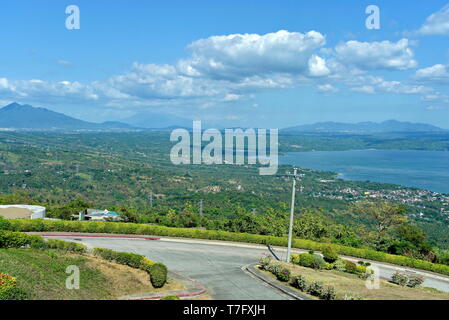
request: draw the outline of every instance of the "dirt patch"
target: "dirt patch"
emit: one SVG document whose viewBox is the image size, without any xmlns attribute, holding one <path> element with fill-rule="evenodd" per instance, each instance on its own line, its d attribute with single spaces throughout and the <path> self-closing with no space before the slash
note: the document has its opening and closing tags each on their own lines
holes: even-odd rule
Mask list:
<svg viewBox="0 0 449 320">
<path fill-rule="evenodd" d="M 169 278 L 163 288 L 159 288 L 157 289 L 153 287 L 150 281 L 150 277 L 147 272 L 137 269 L 115 263 L 93 256 L 87 256 L 88 262 L 86 264 L 98 270 L 114 284 L 110 289 L 110 293 L 116 298 L 128 295 L 142 294 L 146 293 L 182 290 L 186 287 L 181 283 Z"/>
</svg>

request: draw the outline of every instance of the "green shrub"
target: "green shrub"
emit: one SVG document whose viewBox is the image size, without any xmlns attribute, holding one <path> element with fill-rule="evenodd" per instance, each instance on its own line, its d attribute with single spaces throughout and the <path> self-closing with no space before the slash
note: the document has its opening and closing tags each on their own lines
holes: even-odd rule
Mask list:
<svg viewBox="0 0 449 320">
<path fill-rule="evenodd" d="M 312 267 L 313 262 L 314 258 L 314 255 L 309 253 L 304 253 L 299 255 L 299 265 L 303 266 L 304 267 Z"/>
<path fill-rule="evenodd" d="M 140 269 L 142 266 L 144 257 L 140 255 L 134 253 L 122 252 L 118 252 L 113 250 L 100 248 L 94 248 L 93 254 L 100 257 L 104 259 L 115 262 L 119 264 L 126 265 L 131 267 Z"/>
<path fill-rule="evenodd" d="M 4 273 L 0 273 L 0 290 L 1 290 L 16 286 L 16 278 L 11 276 L 11 275 Z"/>
<path fill-rule="evenodd" d="M 0 248 L 20 248 L 25 246 L 29 244 L 30 242 L 30 238 L 31 237 L 26 234 L 18 232 L 14 232 L 1 230 L 0 233 Z"/>
<path fill-rule="evenodd" d="M 283 282 L 287 282 L 291 280 L 290 279 L 291 274 L 290 270 L 284 267 L 281 267 L 275 270 L 277 271 L 275 275 L 278 280 Z"/>
<path fill-rule="evenodd" d="M 170 296 L 166 296 L 160 299 L 161 300 L 181 300 L 178 296 L 172 295 Z"/>
<path fill-rule="evenodd" d="M 367 270 L 367 268 L 368 267 L 359 265 L 357 266 L 356 267 L 356 273 L 359 274 L 365 274 Z"/>
<path fill-rule="evenodd" d="M 3 217 L 0 216 L 0 230 L 8 230 L 10 228 L 10 224 L 8 220 L 3 218 Z"/>
<path fill-rule="evenodd" d="M 346 293 L 343 298 L 343 300 L 362 300 L 364 299 L 360 296 L 356 294 L 350 293 Z"/>
<path fill-rule="evenodd" d="M 69 252 L 82 253 L 88 252 L 87 251 L 87 247 L 82 244 L 78 243 L 64 241 L 56 239 L 48 239 L 47 242 L 47 248 L 52 249 L 56 249 Z"/>
<path fill-rule="evenodd" d="M 393 274 L 391 281 L 392 282 L 398 285 L 402 286 L 406 286 L 409 280 L 408 276 L 397 271 L 395 274 Z"/>
<path fill-rule="evenodd" d="M 345 261 L 345 271 L 349 273 L 357 274 L 358 272 L 357 265 L 354 263 L 350 261 Z"/>
<path fill-rule="evenodd" d="M 272 261 L 271 257 L 267 256 L 264 256 L 259 259 L 259 263 L 262 269 L 264 270 L 268 270 L 268 268 L 272 262 Z"/>
<path fill-rule="evenodd" d="M 337 296 L 335 288 L 332 286 L 327 286 L 323 288 L 322 293 L 320 297 L 321 299 L 326 300 L 335 300 Z"/>
<path fill-rule="evenodd" d="M 291 257 L 291 263 L 295 264 L 299 264 L 300 258 L 299 254 L 292 254 Z"/>
<path fill-rule="evenodd" d="M 412 288 L 420 286 L 424 281 L 425 280 L 423 276 L 417 275 L 410 275 L 407 284 L 407 286 Z"/>
<path fill-rule="evenodd" d="M 31 248 L 36 249 L 48 249 L 49 247 L 47 242 L 43 237 L 39 236 L 30 236 L 30 242 L 29 244 Z"/>
<path fill-rule="evenodd" d="M 324 267 L 325 270 L 332 270 L 334 268 L 334 264 L 325 262 Z"/>
<path fill-rule="evenodd" d="M 274 275 L 275 275 L 280 272 L 280 270 L 284 267 L 278 263 L 272 263 L 268 266 L 267 271 L 268 271 Z"/>
<path fill-rule="evenodd" d="M 334 263 L 334 267 L 337 271 L 344 272 L 346 271 L 346 265 L 344 260 L 340 259 L 338 260 Z"/>
<path fill-rule="evenodd" d="M 167 280 L 167 275 L 168 271 L 166 266 L 160 263 L 155 263 L 157 264 L 152 265 L 150 271 L 151 269 L 151 275 L 150 273 L 151 278 L 151 282 L 154 288 L 160 288 L 164 286 Z"/>
<path fill-rule="evenodd" d="M 323 250 L 322 252 L 324 260 L 329 263 L 333 263 L 338 260 L 338 255 L 333 247 L 329 246 L 326 246 Z"/>
<path fill-rule="evenodd" d="M 293 281 L 293 286 L 294 286 L 300 290 L 304 292 L 307 292 L 309 287 L 309 283 L 308 282 L 303 276 L 299 275 L 295 277 Z"/>
<path fill-rule="evenodd" d="M 29 295 L 28 292 L 24 289 L 14 286 L 15 287 L 11 287 L 0 290 L 0 300 L 25 300 L 29 299 Z"/>
<path fill-rule="evenodd" d="M 309 286 L 309 287 L 307 292 L 312 295 L 315 296 L 320 297 L 323 295 L 324 289 L 323 284 L 320 282 L 312 282 Z"/>
<path fill-rule="evenodd" d="M 315 254 L 313 254 L 312 259 L 312 263 L 311 267 L 314 269 L 319 270 L 323 269 L 326 263 L 323 258 L 319 255 Z"/>
</svg>

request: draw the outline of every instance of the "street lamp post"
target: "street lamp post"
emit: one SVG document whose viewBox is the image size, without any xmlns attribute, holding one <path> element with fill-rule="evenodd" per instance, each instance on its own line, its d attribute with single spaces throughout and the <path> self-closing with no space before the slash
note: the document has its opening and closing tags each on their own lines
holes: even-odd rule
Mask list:
<svg viewBox="0 0 449 320">
<path fill-rule="evenodd" d="M 291 256 L 292 238 L 293 228 L 294 216 L 295 196 L 297 169 L 298 168 L 294 168 L 292 191 L 291 208 L 290 217 L 289 232 L 288 241 L 288 245 L 286 261 L 288 263 L 290 263 Z"/>
</svg>

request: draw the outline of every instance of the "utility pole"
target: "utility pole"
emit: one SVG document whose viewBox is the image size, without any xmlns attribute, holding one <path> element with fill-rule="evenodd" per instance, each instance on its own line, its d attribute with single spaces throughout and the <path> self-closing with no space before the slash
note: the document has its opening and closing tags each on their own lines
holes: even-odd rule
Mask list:
<svg viewBox="0 0 449 320">
<path fill-rule="evenodd" d="M 202 216 L 203 216 L 203 199 L 201 199 L 199 203 L 199 215 Z"/>
<path fill-rule="evenodd" d="M 150 206 L 152 209 L 153 205 L 153 191 L 151 191 L 150 194 Z"/>
<path fill-rule="evenodd" d="M 288 241 L 288 245 L 286 261 L 288 263 L 290 263 L 291 256 L 292 238 L 293 228 L 294 216 L 295 196 L 296 180 L 297 172 L 297 168 L 294 168 L 293 178 L 292 191 L 291 208 L 290 217 L 289 232 Z"/>
</svg>

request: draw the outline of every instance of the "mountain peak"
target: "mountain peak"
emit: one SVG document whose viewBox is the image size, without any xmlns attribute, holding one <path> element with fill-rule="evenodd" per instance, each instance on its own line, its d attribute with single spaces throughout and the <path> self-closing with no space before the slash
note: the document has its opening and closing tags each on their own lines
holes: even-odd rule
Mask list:
<svg viewBox="0 0 449 320">
<path fill-rule="evenodd" d="M 5 111 L 9 111 L 22 109 L 32 107 L 28 105 L 22 105 L 16 102 L 14 102 L 2 108 Z"/>
</svg>

